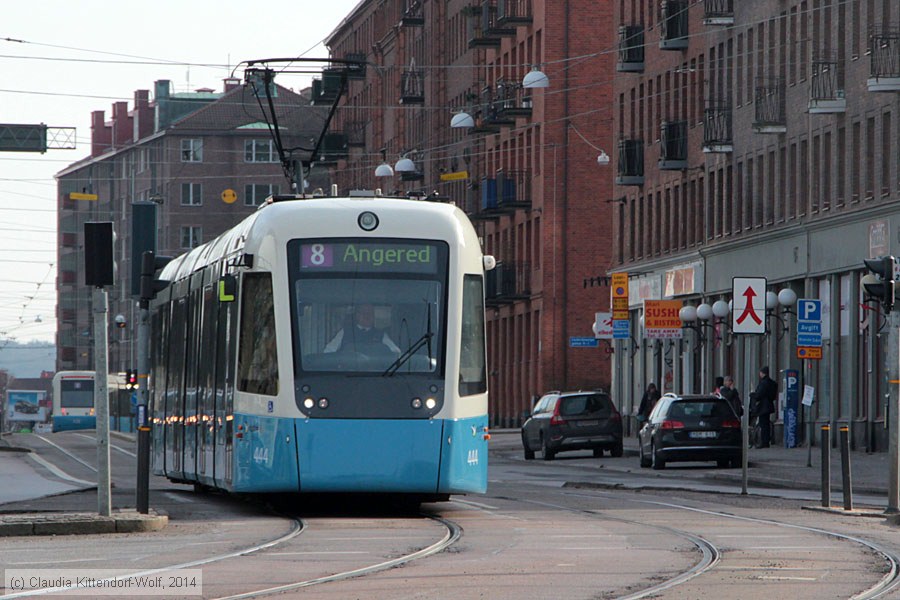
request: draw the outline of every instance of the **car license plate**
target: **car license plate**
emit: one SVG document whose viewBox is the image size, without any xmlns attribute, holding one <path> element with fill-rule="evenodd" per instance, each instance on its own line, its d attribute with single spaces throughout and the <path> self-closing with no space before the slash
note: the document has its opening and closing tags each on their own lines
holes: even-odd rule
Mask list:
<svg viewBox="0 0 900 600">
<path fill-rule="evenodd" d="M 593 426 L 598 426 L 600 421 L 596 420 L 587 420 L 585 421 L 579 421 L 577 422 L 578 426 L 582 427 Z"/>
<path fill-rule="evenodd" d="M 689 437 L 693 439 L 708 439 L 717 437 L 717 432 L 713 431 L 694 431 L 689 433 Z"/>
</svg>

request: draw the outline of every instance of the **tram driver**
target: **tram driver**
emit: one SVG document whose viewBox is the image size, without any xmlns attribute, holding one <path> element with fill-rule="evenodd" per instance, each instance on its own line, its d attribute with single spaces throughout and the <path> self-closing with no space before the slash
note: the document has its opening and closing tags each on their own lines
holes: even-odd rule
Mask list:
<svg viewBox="0 0 900 600">
<path fill-rule="evenodd" d="M 324 348 L 324 353 L 332 353 L 342 351 L 354 351 L 364 353 L 366 349 L 386 349 L 398 356 L 402 352 L 385 331 L 375 327 L 375 313 L 373 305 L 368 303 L 355 305 L 352 325 L 346 326 L 337 332 Z"/>
</svg>

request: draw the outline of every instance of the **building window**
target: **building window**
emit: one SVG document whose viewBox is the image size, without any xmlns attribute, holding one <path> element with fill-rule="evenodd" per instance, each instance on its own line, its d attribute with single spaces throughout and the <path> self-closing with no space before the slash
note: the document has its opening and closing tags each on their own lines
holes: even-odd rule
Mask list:
<svg viewBox="0 0 900 600">
<path fill-rule="evenodd" d="M 197 226 L 181 226 L 181 248 L 188 249 L 199 246 L 202 242 L 202 228 Z"/>
<path fill-rule="evenodd" d="M 202 162 L 202 139 L 181 139 L 181 162 Z"/>
<path fill-rule="evenodd" d="M 245 142 L 245 162 L 254 162 L 271 163 L 278 162 L 277 153 L 275 150 L 272 140 L 249 140 Z"/>
<path fill-rule="evenodd" d="M 258 206 L 264 202 L 269 195 L 277 195 L 279 192 L 279 186 L 270 184 L 249 184 L 245 186 L 244 205 L 249 206 Z"/>
<path fill-rule="evenodd" d="M 196 183 L 181 183 L 181 205 L 186 206 L 198 206 L 202 205 L 202 184 Z"/>
</svg>

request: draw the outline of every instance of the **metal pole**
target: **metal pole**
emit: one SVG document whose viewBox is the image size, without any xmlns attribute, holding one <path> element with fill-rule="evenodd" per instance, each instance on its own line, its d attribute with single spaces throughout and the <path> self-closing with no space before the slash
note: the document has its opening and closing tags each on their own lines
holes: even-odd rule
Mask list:
<svg viewBox="0 0 900 600">
<path fill-rule="evenodd" d="M 892 382 L 898 379 L 898 369 L 900 369 L 900 348 L 898 348 L 898 341 L 897 332 L 900 325 L 900 315 L 897 311 L 890 313 L 890 321 L 888 331 L 888 359 L 886 371 L 888 404 L 888 413 L 885 417 L 889 430 L 888 500 L 887 513 L 895 513 L 900 512 L 900 471 L 900 410 L 898 406 L 898 386 Z"/>
<path fill-rule="evenodd" d="M 830 499 L 831 495 L 830 484 L 830 425 L 823 425 L 821 428 L 821 502 L 823 507 L 830 507 Z"/>
<path fill-rule="evenodd" d="M 749 393 L 743 394 L 743 411 L 741 417 L 742 441 L 742 495 L 748 495 L 748 474 L 749 458 L 748 454 L 749 442 L 749 420 L 750 404 Z M 744 358 L 743 337 L 735 336 L 734 341 L 736 353 L 736 363 L 742 366 Z"/>
<path fill-rule="evenodd" d="M 138 456 L 136 490 L 136 506 L 139 513 L 146 515 L 149 511 L 149 477 L 150 439 L 149 416 L 147 411 L 149 390 L 148 389 L 149 355 L 148 349 L 149 341 L 149 311 L 142 301 L 139 312 L 138 337 L 138 377 L 139 393 L 137 413 L 138 419 Z"/>
<path fill-rule="evenodd" d="M 106 290 L 97 286 L 94 290 L 93 306 L 95 383 L 94 402 L 97 430 L 97 465 L 98 511 L 101 516 L 111 516 L 110 450 L 109 445 L 109 408 L 108 385 L 108 299 Z"/>
<path fill-rule="evenodd" d="M 839 430 L 841 450 L 842 486 L 843 490 L 844 510 L 852 510 L 852 493 L 851 472 L 849 452 L 849 426 L 841 426 Z"/>
</svg>

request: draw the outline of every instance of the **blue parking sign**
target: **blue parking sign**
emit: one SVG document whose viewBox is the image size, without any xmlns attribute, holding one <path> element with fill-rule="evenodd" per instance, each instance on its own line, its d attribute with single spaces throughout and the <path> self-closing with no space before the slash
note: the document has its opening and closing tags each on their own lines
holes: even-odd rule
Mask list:
<svg viewBox="0 0 900 600">
<path fill-rule="evenodd" d="M 798 321 L 812 321 L 821 322 L 822 318 L 822 314 L 821 299 L 800 299 L 798 302 Z"/>
</svg>

